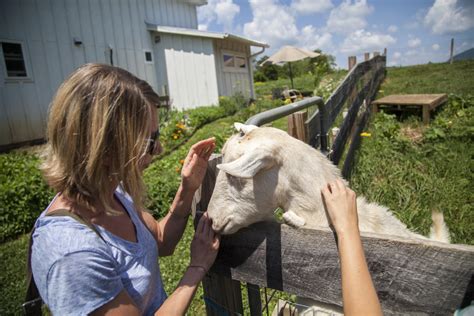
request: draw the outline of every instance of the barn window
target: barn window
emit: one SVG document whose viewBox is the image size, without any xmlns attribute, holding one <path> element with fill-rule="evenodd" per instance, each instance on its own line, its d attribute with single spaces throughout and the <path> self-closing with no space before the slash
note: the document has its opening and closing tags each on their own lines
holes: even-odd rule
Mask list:
<svg viewBox="0 0 474 316">
<path fill-rule="evenodd" d="M 227 54 L 223 54 L 224 67 L 234 67 L 234 56 Z"/>
<path fill-rule="evenodd" d="M 224 71 L 231 72 L 247 72 L 247 64 L 246 57 L 237 53 L 229 52 L 223 52 L 222 57 L 223 55 L 223 61 Z"/>
<path fill-rule="evenodd" d="M 26 65 L 23 50 L 21 43 L 1 42 L 2 52 L 3 50 L 3 55 L 7 76 L 7 78 L 24 78 L 28 77 Z"/>
<path fill-rule="evenodd" d="M 153 56 L 151 51 L 144 51 L 145 55 L 145 62 L 148 63 L 153 63 Z"/>
<path fill-rule="evenodd" d="M 245 58 L 238 56 L 236 56 L 235 59 L 235 67 L 238 68 L 246 68 L 246 62 Z"/>
</svg>

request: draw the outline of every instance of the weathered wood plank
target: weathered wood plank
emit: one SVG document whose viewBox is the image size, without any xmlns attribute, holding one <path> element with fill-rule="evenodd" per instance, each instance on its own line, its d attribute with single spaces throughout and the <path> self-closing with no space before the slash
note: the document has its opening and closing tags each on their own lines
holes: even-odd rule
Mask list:
<svg viewBox="0 0 474 316">
<path fill-rule="evenodd" d="M 364 112 L 358 124 L 356 124 L 356 128 L 353 135 L 343 166 L 342 171 L 342 175 L 345 179 L 349 179 L 351 174 L 352 169 L 354 162 L 355 154 L 358 148 L 360 147 L 361 137 L 360 135 L 364 129 L 367 123 L 370 113 L 367 111 Z"/>
<path fill-rule="evenodd" d="M 223 237 L 220 252 L 213 269 L 217 273 L 228 273 L 234 279 L 280 290 L 319 301 L 341 306 L 341 285 L 338 254 L 333 234 L 330 230 L 314 230 L 296 229 L 276 223 L 267 222 L 255 224 L 232 235 Z M 473 291 L 474 247 L 461 245 L 451 245 L 425 241 L 410 241 L 399 238 L 390 240 L 367 234 L 362 238 L 369 268 L 385 313 L 389 315 L 415 313 L 423 315 L 444 315 L 452 313 Z"/>
<path fill-rule="evenodd" d="M 344 120 L 339 132 L 336 138 L 332 147 L 332 153 L 330 158 L 333 163 L 337 165 L 342 155 L 343 151 L 351 130 L 353 126 L 356 121 L 357 115 L 367 93 L 369 87 L 368 85 L 361 90 L 352 104 L 349 108 L 348 114 Z"/>
<path fill-rule="evenodd" d="M 249 303 L 250 315 L 253 316 L 261 316 L 262 314 L 262 305 L 260 291 L 260 287 L 256 285 L 249 283 L 247 283 L 247 290 Z"/>
<path fill-rule="evenodd" d="M 321 120 L 319 110 L 316 110 L 311 116 L 305 123 L 307 127 L 308 135 L 308 142 L 311 146 L 315 148 L 319 147 L 321 138 Z"/>
<path fill-rule="evenodd" d="M 306 129 L 306 125 L 305 123 L 307 120 L 307 115 L 308 117 L 307 111 L 300 111 L 292 114 L 288 116 L 287 122 L 288 130 L 288 134 L 295 138 L 300 140 L 306 143 L 308 143 L 308 133 Z"/>
</svg>

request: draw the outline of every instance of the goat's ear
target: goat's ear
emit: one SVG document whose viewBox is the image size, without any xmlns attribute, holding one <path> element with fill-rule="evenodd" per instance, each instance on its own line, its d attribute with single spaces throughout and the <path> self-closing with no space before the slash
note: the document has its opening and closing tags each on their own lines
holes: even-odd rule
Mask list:
<svg viewBox="0 0 474 316">
<path fill-rule="evenodd" d="M 253 125 L 246 125 L 241 123 L 235 122 L 234 124 L 234 128 L 238 131 L 244 134 L 246 134 L 253 130 L 254 129 L 258 128 L 257 126 Z"/>
<path fill-rule="evenodd" d="M 264 169 L 268 169 L 274 165 L 274 161 L 270 155 L 261 149 L 257 149 L 244 154 L 244 155 L 237 159 L 231 162 L 217 165 L 217 168 L 233 176 L 243 178 L 251 178 L 257 174 L 260 170 Z"/>
</svg>

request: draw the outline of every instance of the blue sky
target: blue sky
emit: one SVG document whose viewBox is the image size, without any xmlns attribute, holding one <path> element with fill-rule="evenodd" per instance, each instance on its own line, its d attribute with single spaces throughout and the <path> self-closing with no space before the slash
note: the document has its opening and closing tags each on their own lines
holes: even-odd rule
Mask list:
<svg viewBox="0 0 474 316">
<path fill-rule="evenodd" d="M 455 39 L 455 54 L 474 47 L 474 0 L 251 0 L 247 1 L 237 0 L 208 0 L 208 4 L 198 8 L 199 28 L 203 30 L 232 33 L 267 43 L 271 46 L 264 54 L 270 55 L 283 45 L 291 45 L 312 49 L 318 48 L 335 56 L 338 67 L 347 68 L 347 56 L 356 55 L 361 61 L 364 52 L 382 51 L 385 46 L 388 50 L 388 61 L 389 66 L 421 64 L 430 62 L 442 62 L 448 60 L 451 37 Z"/>
</svg>

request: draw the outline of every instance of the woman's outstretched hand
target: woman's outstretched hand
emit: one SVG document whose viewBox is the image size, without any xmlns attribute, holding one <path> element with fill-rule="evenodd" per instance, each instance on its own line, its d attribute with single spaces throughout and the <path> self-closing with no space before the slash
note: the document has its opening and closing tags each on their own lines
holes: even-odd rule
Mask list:
<svg viewBox="0 0 474 316">
<path fill-rule="evenodd" d="M 203 140 L 193 145 L 187 155 L 184 161 L 181 173 L 182 181 L 183 188 L 187 190 L 194 191 L 198 189 L 202 182 L 206 173 L 207 165 L 209 158 L 213 152 L 215 148 L 215 138 L 208 138 L 210 139 Z"/>
<path fill-rule="evenodd" d="M 217 255 L 220 243 L 220 236 L 213 231 L 212 227 L 212 223 L 208 216 L 207 212 L 202 215 L 196 228 L 194 237 L 191 243 L 191 260 L 190 267 L 201 267 L 207 272 L 214 262 Z"/>
<path fill-rule="evenodd" d="M 356 194 L 350 188 L 346 187 L 342 181 L 338 179 L 334 182 L 330 183 L 325 187 L 322 190 L 323 201 L 331 224 L 334 228 L 337 234 L 356 231 L 358 234 L 358 220 L 356 200 Z"/>
</svg>

